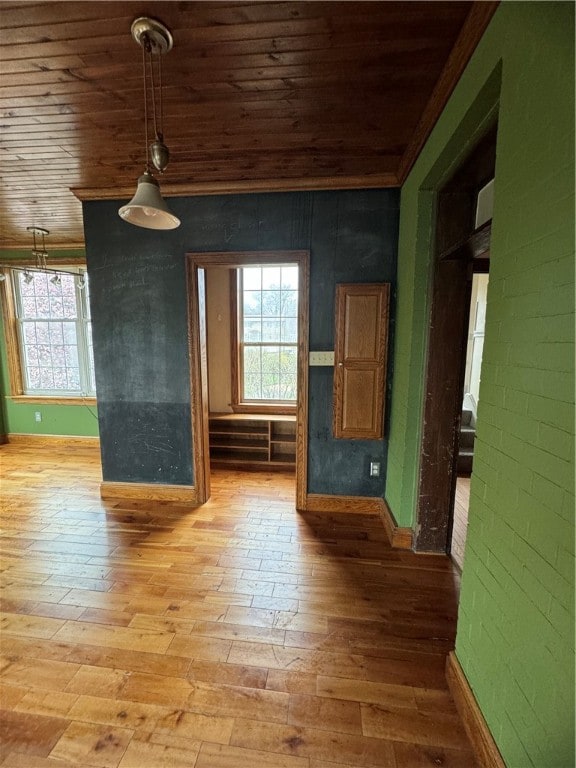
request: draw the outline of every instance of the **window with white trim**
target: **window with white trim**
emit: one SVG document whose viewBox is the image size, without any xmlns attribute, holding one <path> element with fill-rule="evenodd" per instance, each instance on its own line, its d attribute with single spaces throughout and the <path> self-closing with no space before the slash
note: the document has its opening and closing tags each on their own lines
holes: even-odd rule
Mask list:
<svg viewBox="0 0 576 768">
<path fill-rule="evenodd" d="M 40 395 L 66 397 L 95 396 L 95 385 L 88 280 L 85 271 L 72 268 L 62 268 L 62 273 L 57 275 L 49 272 L 14 270 L 13 277 L 15 308 L 22 376 L 23 394 L 28 395 Z"/>
<path fill-rule="evenodd" d="M 271 266 L 245 267 L 238 269 L 239 309 L 239 338 L 240 398 L 242 403 L 266 403 L 295 404 L 297 396 L 298 324 L 298 265 Z"/>
</svg>

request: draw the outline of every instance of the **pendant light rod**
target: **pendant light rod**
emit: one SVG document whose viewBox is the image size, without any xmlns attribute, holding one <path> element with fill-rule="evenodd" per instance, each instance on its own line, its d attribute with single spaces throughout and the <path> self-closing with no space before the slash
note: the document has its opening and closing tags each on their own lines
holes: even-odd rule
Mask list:
<svg viewBox="0 0 576 768">
<path fill-rule="evenodd" d="M 143 80 L 144 102 L 144 117 L 145 139 L 145 168 L 146 172 L 150 172 L 150 168 L 148 146 L 148 92 L 146 76 L 146 44 L 142 42 L 142 62 Z"/>
<path fill-rule="evenodd" d="M 164 143 L 163 128 L 163 97 L 162 56 L 172 48 L 173 42 L 172 35 L 162 22 L 146 17 L 139 17 L 133 23 L 131 28 L 132 38 L 142 47 L 142 61 L 144 96 L 145 143 L 146 161 L 145 169 L 150 171 L 150 159 L 158 172 L 162 173 L 168 165 L 169 157 L 169 150 Z M 155 138 L 153 144 L 149 144 L 148 124 L 149 120 L 148 109 L 148 99 L 150 95 L 152 125 Z"/>
<path fill-rule="evenodd" d="M 156 100 L 156 85 L 154 75 L 154 65 L 153 58 L 151 55 L 149 58 L 150 84 L 150 88 L 152 103 L 152 107 L 153 123 L 154 131 L 156 138 L 158 135 L 157 123 Z M 161 57 L 158 57 L 159 61 L 161 60 Z"/>
<path fill-rule="evenodd" d="M 164 127 L 163 118 L 164 114 L 163 109 L 163 80 L 162 73 L 163 71 L 162 58 L 161 55 L 158 59 L 159 92 L 160 112 L 159 124 L 160 122 L 160 135 L 163 135 L 163 125 Z"/>
</svg>

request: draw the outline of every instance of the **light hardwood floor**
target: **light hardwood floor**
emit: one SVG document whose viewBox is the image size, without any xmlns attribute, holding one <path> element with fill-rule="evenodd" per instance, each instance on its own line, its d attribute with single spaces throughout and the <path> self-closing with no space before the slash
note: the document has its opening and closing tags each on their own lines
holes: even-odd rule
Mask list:
<svg viewBox="0 0 576 768">
<path fill-rule="evenodd" d="M 105 768 L 342 768 L 366 766 L 471 768 L 475 763 L 444 678 L 445 658 L 453 643 L 457 605 L 457 575 L 449 557 L 421 556 L 389 548 L 379 518 L 358 514 L 296 514 L 293 475 L 214 471 L 212 500 L 198 509 L 167 504 L 105 503 L 99 499 L 100 466 L 98 452 L 91 448 L 34 449 L 10 445 L 1 447 L 2 549 L 3 612 L 1 628 L 2 684 L 0 723 L 2 768 L 93 766 Z"/>
<path fill-rule="evenodd" d="M 470 477 L 457 477 L 454 505 L 454 515 L 451 548 L 451 556 L 461 570 L 463 566 L 468 524 L 468 515 L 470 496 Z"/>
</svg>

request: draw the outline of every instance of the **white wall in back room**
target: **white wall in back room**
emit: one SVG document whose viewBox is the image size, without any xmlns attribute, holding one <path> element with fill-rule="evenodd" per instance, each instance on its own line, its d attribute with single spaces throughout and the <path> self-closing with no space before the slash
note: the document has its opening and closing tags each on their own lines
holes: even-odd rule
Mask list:
<svg viewBox="0 0 576 768">
<path fill-rule="evenodd" d="M 231 412 L 231 363 L 230 314 L 230 273 L 228 269 L 213 268 L 206 270 L 207 343 L 209 391 L 209 412 Z"/>
</svg>

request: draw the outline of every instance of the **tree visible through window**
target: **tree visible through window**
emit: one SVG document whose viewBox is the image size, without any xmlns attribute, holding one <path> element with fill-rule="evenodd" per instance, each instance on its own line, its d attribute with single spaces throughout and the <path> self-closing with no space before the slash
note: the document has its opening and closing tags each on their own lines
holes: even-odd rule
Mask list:
<svg viewBox="0 0 576 768">
<path fill-rule="evenodd" d="M 91 395 L 95 394 L 95 385 L 87 277 L 84 273 L 60 274 L 56 280 L 52 273 L 16 271 L 14 285 L 24 389 L 24 394 L 40 394 L 66 396 Z"/>
<path fill-rule="evenodd" d="M 246 267 L 239 269 L 239 312 L 241 387 L 241 400 L 245 402 L 266 401 L 283 403 L 296 401 L 297 391 L 298 287 L 298 266 L 278 266 Z"/>
</svg>

